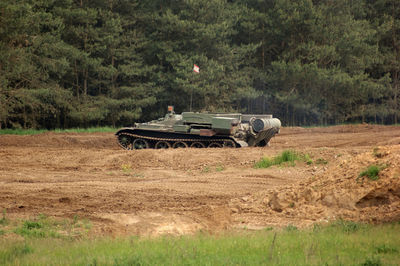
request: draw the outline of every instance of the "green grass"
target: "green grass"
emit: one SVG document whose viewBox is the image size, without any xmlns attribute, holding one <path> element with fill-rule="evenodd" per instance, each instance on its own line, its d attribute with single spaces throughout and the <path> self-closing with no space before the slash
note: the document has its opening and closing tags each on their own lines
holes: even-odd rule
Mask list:
<svg viewBox="0 0 400 266">
<path fill-rule="evenodd" d="M 352 233 L 365 229 L 367 229 L 368 225 L 366 224 L 362 224 L 351 221 L 348 221 L 340 219 L 336 221 L 332 223 L 331 223 L 330 227 L 337 229 L 344 233 Z"/>
<path fill-rule="evenodd" d="M 321 164 L 325 165 L 328 164 L 328 161 L 322 158 L 318 158 L 315 163 L 317 164 Z"/>
<path fill-rule="evenodd" d="M 286 164 L 291 166 L 295 166 L 295 161 L 303 161 L 307 163 L 309 165 L 313 163 L 312 159 L 311 159 L 310 155 L 306 154 L 302 154 L 297 152 L 293 150 L 285 150 L 279 155 L 272 158 L 264 157 L 259 161 L 254 164 L 254 168 L 266 168 L 270 167 L 274 165 L 279 165 Z"/>
<path fill-rule="evenodd" d="M 205 166 L 201 171 L 203 173 L 209 173 L 211 170 L 209 166 Z"/>
<path fill-rule="evenodd" d="M 220 164 L 221 165 L 217 165 L 216 167 L 216 171 L 219 172 L 226 170 L 225 169 L 225 167 L 224 166 Z"/>
<path fill-rule="evenodd" d="M 375 247 L 375 253 L 384 254 L 392 253 L 395 254 L 395 253 L 399 253 L 399 247 L 397 247 L 385 244 L 382 244 Z"/>
<path fill-rule="evenodd" d="M 116 132 L 117 129 L 112 127 L 95 127 L 93 128 L 83 128 L 61 129 L 48 130 L 40 129 L 41 130 L 33 129 L 1 129 L 0 131 L 0 135 L 10 134 L 13 135 L 32 135 L 39 134 L 47 132 L 64 133 L 87 133 L 108 132 Z"/>
<path fill-rule="evenodd" d="M 257 231 L 244 231 L 214 235 L 202 233 L 194 236 L 168 237 L 162 237 L 151 239 L 134 237 L 86 239 L 45 238 L 25 237 L 25 240 L 11 241 L 0 237 L 0 264 L 11 265 L 266 265 L 270 264 L 277 265 L 397 265 L 400 261 L 400 223 L 374 226 L 343 221 L 339 221 L 329 225 L 317 225 L 312 229 L 302 230 L 291 225 L 283 229 L 272 229 Z"/>
<path fill-rule="evenodd" d="M 4 248 L 0 249 L 0 264 L 3 265 L 17 265 L 20 258 L 22 258 L 26 255 L 33 252 L 33 250 L 26 242 L 24 243 L 12 243 Z"/>
<path fill-rule="evenodd" d="M 57 227 L 51 223 L 49 223 L 49 221 L 42 219 L 44 220 L 32 221 L 30 220 L 24 221 L 22 225 L 14 230 L 14 233 L 25 237 L 40 238 L 52 237 L 53 238 L 62 237 L 62 235 L 57 232 L 57 231 L 53 229 L 53 227 Z"/>
<path fill-rule="evenodd" d="M 6 220 L 6 223 L 0 224 L 4 228 L 0 228 L 2 232 L 1 234 L 3 235 L 12 233 L 20 236 L 26 239 L 34 239 L 43 238 L 41 239 L 56 238 L 67 239 L 71 240 L 77 238 L 81 238 L 86 236 L 90 230 L 92 226 L 89 220 L 83 219 L 79 219 L 78 215 L 71 219 L 56 219 L 48 217 L 43 214 L 39 214 L 37 217 L 26 220 L 20 221 L 16 220 L 14 221 L 10 221 L 4 218 L 3 220 Z"/>
<path fill-rule="evenodd" d="M 363 171 L 359 174 L 359 178 L 363 177 L 367 177 L 372 180 L 374 180 L 374 181 L 379 179 L 379 172 L 385 167 L 381 167 L 376 165 L 372 165 L 367 168 L 367 169 Z"/>
<path fill-rule="evenodd" d="M 32 135 L 44 133 L 49 131 L 48 130 L 44 130 L 28 129 L 1 129 L 0 131 L 0 135 L 4 135 L 8 134 L 13 135 Z"/>
</svg>

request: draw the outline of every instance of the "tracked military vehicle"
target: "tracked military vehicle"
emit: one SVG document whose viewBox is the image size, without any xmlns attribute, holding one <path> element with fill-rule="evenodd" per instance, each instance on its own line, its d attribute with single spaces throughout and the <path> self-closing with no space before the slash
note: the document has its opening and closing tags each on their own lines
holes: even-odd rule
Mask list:
<svg viewBox="0 0 400 266">
<path fill-rule="evenodd" d="M 145 123 L 135 123 L 133 127 L 123 128 L 116 133 L 119 145 L 127 150 L 153 148 L 157 149 L 174 148 L 207 148 L 262 146 L 266 146 L 272 137 L 279 133 L 281 124 L 280 120 L 269 115 L 257 115 L 234 113 L 210 113 L 184 112 L 181 114 L 175 114 L 171 105 L 165 117 Z"/>
</svg>

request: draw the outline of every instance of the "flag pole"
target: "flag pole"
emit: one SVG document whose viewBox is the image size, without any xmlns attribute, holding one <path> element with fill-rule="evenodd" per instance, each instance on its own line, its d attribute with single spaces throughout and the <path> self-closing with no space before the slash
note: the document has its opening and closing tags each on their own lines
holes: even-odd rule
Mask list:
<svg viewBox="0 0 400 266">
<path fill-rule="evenodd" d="M 190 103 L 190 112 L 192 112 L 192 108 L 193 94 L 193 77 L 191 80 L 191 88 Z"/>
<path fill-rule="evenodd" d="M 190 112 L 192 111 L 193 97 L 193 78 L 191 78 L 191 88 L 190 103 Z M 195 63 L 193 66 L 193 72 L 199 74 L 199 68 Z"/>
</svg>

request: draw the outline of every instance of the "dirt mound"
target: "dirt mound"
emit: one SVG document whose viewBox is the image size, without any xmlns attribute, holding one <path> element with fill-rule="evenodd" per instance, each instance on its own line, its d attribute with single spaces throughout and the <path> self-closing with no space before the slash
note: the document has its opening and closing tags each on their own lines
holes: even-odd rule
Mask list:
<svg viewBox="0 0 400 266">
<path fill-rule="evenodd" d="M 399 150 L 400 128 L 364 125 L 321 128 L 282 128 L 281 133 L 272 139 L 270 148 L 213 149 L 123 150 L 118 146 L 112 133 L 79 134 L 67 133 L 48 133 L 31 136 L 0 135 L 0 211 L 5 210 L 10 219 L 25 219 L 35 217 L 42 213 L 52 217 L 71 219 L 78 217 L 89 220 L 93 225 L 93 234 L 127 235 L 191 234 L 199 230 L 215 232 L 241 226 L 251 229 L 292 224 L 299 226 L 340 218 L 376 222 L 399 220 L 399 193 L 400 165 Z M 264 157 L 272 157 L 287 149 L 292 149 L 310 156 L 314 164 L 296 163 L 296 167 L 273 167 L 266 169 L 254 169 L 254 163 Z M 381 172 L 378 181 L 358 177 L 359 173 L 371 164 L 386 166 Z"/>
<path fill-rule="evenodd" d="M 244 204 L 244 208 L 275 218 L 266 220 L 274 224 L 278 221 L 283 221 L 282 225 L 294 224 L 302 226 L 315 222 L 343 219 L 376 223 L 398 221 L 400 220 L 400 145 L 381 147 L 353 156 L 343 156 L 319 174 L 313 174 L 304 181 L 293 185 L 277 188 L 266 192 L 262 192 L 252 195 L 251 204 Z M 365 176 L 360 177 L 360 173 L 372 165 L 378 166 L 381 170 L 377 181 Z M 237 208 L 238 200 L 234 200 L 230 203 Z"/>
<path fill-rule="evenodd" d="M 337 148 L 364 147 L 375 147 L 379 145 L 392 145 L 399 144 L 400 136 L 400 126 L 386 126 L 362 124 L 363 125 L 358 125 L 336 126 L 321 128 L 308 128 L 304 129 L 294 128 L 282 128 L 280 135 L 272 139 L 272 145 L 273 147 L 277 146 L 282 148 L 313 147 L 333 147 Z"/>
<path fill-rule="evenodd" d="M 9 146 L 14 147 L 50 147 L 69 148 L 73 147 L 78 148 L 111 148 L 118 149 L 118 147 L 114 134 L 110 133 L 61 133 L 48 132 L 35 135 L 24 135 L 20 136 L 16 135 L 0 135 L 0 147 L 5 147 Z"/>
<path fill-rule="evenodd" d="M 387 131 L 391 131 L 397 127 L 398 126 L 393 126 L 375 125 L 364 123 L 365 124 L 347 125 L 343 125 L 324 127 L 312 128 L 312 131 L 317 133 L 363 133 L 368 132 L 373 133 Z"/>
</svg>

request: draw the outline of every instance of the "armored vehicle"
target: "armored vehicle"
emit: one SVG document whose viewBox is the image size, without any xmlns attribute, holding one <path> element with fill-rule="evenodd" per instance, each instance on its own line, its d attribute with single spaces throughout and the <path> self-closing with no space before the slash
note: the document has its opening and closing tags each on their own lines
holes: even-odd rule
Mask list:
<svg viewBox="0 0 400 266">
<path fill-rule="evenodd" d="M 158 149 L 171 148 L 206 148 L 260 146 L 266 146 L 274 135 L 279 133 L 281 124 L 280 120 L 269 115 L 258 115 L 235 113 L 212 113 L 184 112 L 181 114 L 175 114 L 172 106 L 169 106 L 167 114 L 162 118 L 145 123 L 135 123 L 133 127 L 122 128 L 116 134 L 120 146 L 126 150 L 153 148 Z"/>
</svg>

